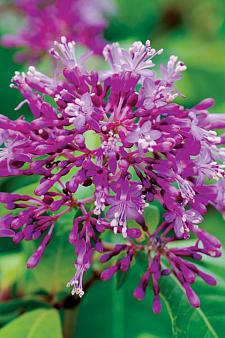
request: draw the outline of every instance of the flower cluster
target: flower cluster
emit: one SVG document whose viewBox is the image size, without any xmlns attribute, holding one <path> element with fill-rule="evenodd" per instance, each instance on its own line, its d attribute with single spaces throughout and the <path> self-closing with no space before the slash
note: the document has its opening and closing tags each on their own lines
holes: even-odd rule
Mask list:
<svg viewBox="0 0 225 338">
<path fill-rule="evenodd" d="M 66 35 L 69 41 L 75 40 L 81 44 L 86 46 L 98 55 L 101 55 L 105 42 L 101 34 L 105 29 L 107 25 L 106 16 L 114 11 L 113 4 L 104 0 L 31 0 L 14 0 L 14 6 L 19 15 L 24 16 L 25 23 L 16 35 L 3 35 L 2 42 L 5 47 L 25 47 L 27 50 L 17 53 L 17 60 L 20 62 L 30 60 L 35 63 L 41 56 L 46 54 L 52 45 L 52 41 L 57 40 L 63 35 Z"/>
<path fill-rule="evenodd" d="M 27 263 L 29 269 L 37 265 L 57 225 L 57 220 L 67 212 L 78 209 L 71 228 L 69 242 L 76 247 L 76 274 L 67 285 L 72 287 L 72 293 L 82 296 L 84 292 L 82 282 L 84 274 L 92 265 L 92 261 L 100 256 L 100 262 L 107 265 L 102 268 L 101 278 L 106 281 L 118 271 L 126 272 L 131 266 L 135 255 L 141 253 L 145 255 L 147 267 L 134 293 L 135 297 L 142 300 L 151 279 L 154 293 L 153 312 L 160 313 L 159 279 L 172 273 L 183 288 L 191 305 L 199 307 L 199 299 L 191 287 L 197 276 L 212 286 L 216 283 L 215 279 L 199 269 L 196 263 L 205 255 L 218 258 L 221 254 L 219 241 L 199 226 L 210 203 L 223 213 L 225 209 L 224 193 L 225 189 L 224 168 L 225 152 L 222 146 L 225 138 L 217 135 L 213 128 L 225 128 L 225 116 L 217 114 L 209 114 L 208 110 L 214 103 L 213 99 L 205 99 L 189 110 L 172 101 L 180 94 L 174 85 L 186 68 L 175 56 L 171 56 L 167 64 L 161 66 L 160 78 L 152 69 L 154 58 L 163 52 L 152 48 L 148 40 L 145 45 L 137 41 L 126 51 L 117 44 L 107 45 L 104 49 L 103 54 L 111 70 L 97 72 L 87 70 L 84 64 L 85 56 L 78 60 L 75 55 L 74 44 L 63 37 L 50 52 L 57 63 L 57 74 L 52 78 L 30 67 L 27 73 L 16 73 L 10 86 L 20 91 L 33 114 L 33 120 L 29 122 L 22 116 L 15 121 L 0 115 L 0 135 L 2 146 L 0 154 L 0 176 L 39 175 L 40 180 L 32 196 L 6 193 L 0 193 L 0 200 L 10 212 L 0 219 L 0 236 L 12 237 L 14 242 L 42 239 L 41 243 Z M 143 216 L 144 209 L 155 200 L 159 201 L 165 210 L 163 222 L 154 230 L 149 229 Z M 80 200 L 78 191 L 83 187 L 90 187 L 90 195 Z M 100 141 L 98 145 L 89 146 L 88 138 L 90 134 Z M 191 233 L 194 239 L 185 246 L 179 247 L 179 239 L 189 240 Z M 108 233 L 115 238 L 110 244 Z"/>
</svg>

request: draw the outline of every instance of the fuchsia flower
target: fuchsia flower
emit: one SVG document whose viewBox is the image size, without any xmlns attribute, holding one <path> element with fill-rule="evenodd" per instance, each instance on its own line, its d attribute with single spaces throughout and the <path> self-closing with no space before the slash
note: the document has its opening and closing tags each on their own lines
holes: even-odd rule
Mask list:
<svg viewBox="0 0 225 338">
<path fill-rule="evenodd" d="M 1 130 L 0 137 L 0 143 L 2 146 L 0 149 L 0 162 L 5 163 L 7 164 L 7 168 L 9 172 L 12 170 L 15 165 L 17 167 L 22 165 L 27 162 L 31 162 L 31 159 L 29 155 L 27 155 L 26 151 L 25 151 L 27 147 L 25 146 L 28 144 L 25 139 L 20 139 L 20 137 L 18 136 L 11 138 L 7 130 Z"/>
<path fill-rule="evenodd" d="M 52 44 L 52 41 L 57 40 L 64 34 L 70 41 L 74 40 L 87 47 L 97 55 L 101 55 L 105 43 L 102 34 L 107 25 L 106 15 L 114 12 L 114 7 L 112 3 L 105 0 L 37 0 L 33 1 L 27 0 L 14 0 L 14 5 L 19 14 L 25 17 L 25 24 L 16 35 L 7 35 L 3 36 L 2 41 L 3 45 L 7 47 L 25 47 L 27 51 L 16 54 L 19 62 L 30 60 L 35 62 L 43 55 L 47 53 Z"/>
<path fill-rule="evenodd" d="M 146 151 L 153 151 L 152 145 L 153 146 L 157 145 L 156 140 L 160 138 L 161 134 L 161 132 L 157 130 L 153 130 L 151 129 L 151 125 L 152 125 L 150 121 L 145 121 L 142 126 L 137 128 L 136 130 L 127 135 L 126 141 L 133 144 L 137 143 L 140 152 L 145 150 Z"/>
<path fill-rule="evenodd" d="M 154 66 L 152 59 L 154 57 L 161 54 L 163 52 L 163 48 L 156 52 L 156 50 L 150 47 L 150 42 L 148 39 L 145 46 L 140 42 L 135 42 L 129 50 L 129 52 L 121 48 L 118 43 L 113 43 L 112 45 L 108 45 L 104 48 L 103 53 L 104 57 L 109 63 L 112 69 L 108 74 L 119 73 L 126 71 L 130 72 L 134 72 L 139 75 L 146 77 L 152 76 L 150 71 L 149 73 L 149 68 Z"/>
<path fill-rule="evenodd" d="M 111 189 L 116 192 L 116 196 L 112 197 L 108 197 L 107 201 L 111 206 L 109 210 L 107 211 L 106 216 L 107 218 L 112 219 L 111 224 L 115 234 L 118 230 L 118 226 L 122 226 L 122 233 L 125 238 L 127 237 L 127 219 L 135 220 L 139 225 L 144 225 L 144 219 L 142 215 L 145 205 L 144 197 L 142 194 L 142 186 L 132 182 L 129 185 L 127 181 L 121 180 L 121 182 L 118 181 L 115 186 L 111 186 Z"/>
<path fill-rule="evenodd" d="M 101 269 L 101 278 L 106 281 L 119 271 L 124 272 L 132 268 L 135 255 L 142 251 L 148 265 L 133 295 L 140 300 L 144 298 L 148 285 L 152 285 L 154 295 L 153 310 L 156 314 L 161 311 L 159 280 L 172 273 L 183 288 L 191 305 L 198 308 L 200 301 L 191 286 L 198 276 L 211 286 L 216 283 L 215 279 L 201 271 L 194 263 L 206 255 L 217 258 L 221 255 L 220 242 L 200 227 L 208 205 L 212 204 L 224 214 L 225 206 L 224 194 L 225 188 L 224 168 L 225 154 L 224 147 L 225 135 L 218 136 L 213 128 L 224 128 L 224 118 L 207 112 L 214 102 L 209 98 L 188 109 L 171 101 L 180 94 L 174 85 L 186 68 L 175 56 L 171 57 L 167 65 L 161 67 L 161 76 L 152 71 L 153 64 L 152 59 L 160 53 L 151 48 L 149 40 L 144 46 L 141 42 L 134 43 L 127 52 L 117 44 L 106 46 L 103 53 L 111 67 L 110 71 L 88 71 L 84 64 L 87 54 L 78 61 L 74 50 L 75 44 L 63 37 L 50 52 L 57 62 L 57 71 L 52 79 L 31 67 L 26 74 L 15 73 L 11 86 L 19 90 L 33 114 L 33 119 L 29 122 L 22 117 L 14 121 L 4 116 L 0 116 L 0 136 L 4 145 L 1 149 L 0 176 L 21 175 L 37 175 L 41 177 L 32 196 L 0 193 L 0 201 L 9 210 L 9 214 L 0 218 L 0 236 L 9 237 L 14 241 L 43 239 L 41 244 L 28 261 L 29 269 L 36 266 L 54 233 L 54 228 L 58 226 L 57 220 L 69 211 L 80 209 L 71 226 L 69 241 L 74 246 L 76 254 L 75 275 L 67 285 L 72 287 L 72 293 L 83 296 L 83 280 L 86 271 L 91 268 L 97 252 L 101 253 L 100 263 L 104 264 L 112 259 L 112 264 Z M 154 200 L 159 201 L 165 210 L 164 221 L 151 233 L 143 218 L 144 208 Z M 170 246 L 171 242 L 189 238 L 191 234 L 196 238 L 195 244 L 175 248 Z M 100 144 L 89 148 L 86 137 L 88 130 L 100 140 Z M 91 187 L 89 198 L 79 199 L 77 190 L 83 186 Z M 112 243 L 105 243 L 105 233 L 114 237 Z"/>
<path fill-rule="evenodd" d="M 85 240 L 84 239 L 79 242 L 77 242 L 77 246 L 76 251 L 77 249 L 78 255 L 77 260 L 75 266 L 77 270 L 76 274 L 75 275 L 72 280 L 67 283 L 67 287 L 73 287 L 72 292 L 73 296 L 75 294 L 79 295 L 80 298 L 84 295 L 83 286 L 83 278 L 84 272 L 88 270 L 89 269 L 91 264 L 92 251 L 91 248 L 88 252 L 87 247 Z"/>
</svg>

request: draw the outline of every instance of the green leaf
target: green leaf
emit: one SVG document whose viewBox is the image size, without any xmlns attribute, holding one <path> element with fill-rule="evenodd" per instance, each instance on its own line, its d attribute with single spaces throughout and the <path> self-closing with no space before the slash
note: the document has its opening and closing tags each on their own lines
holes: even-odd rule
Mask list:
<svg viewBox="0 0 225 338">
<path fill-rule="evenodd" d="M 145 221 L 150 231 L 154 231 L 157 226 L 159 223 L 160 217 L 160 213 L 158 207 L 153 205 L 149 205 L 149 206 L 145 208 L 144 213 L 144 215 Z"/>
<path fill-rule="evenodd" d="M 163 277 L 160 282 L 161 297 L 162 303 L 162 312 L 158 315 L 154 315 L 152 311 L 152 305 L 153 293 L 151 287 L 147 289 L 145 300 L 140 302 L 133 298 L 132 294 L 146 268 L 146 262 L 145 255 L 140 255 L 136 257 L 134 266 L 130 270 L 125 284 L 117 292 L 116 287 L 120 276 L 111 281 L 105 282 L 97 282 L 92 287 L 85 295 L 80 306 L 76 338 L 93 338 L 93 332 L 98 332 L 98 338 L 142 338 L 163 338 L 167 337 L 180 338 L 223 338 L 225 330 L 225 290 L 224 257 L 218 258 L 206 257 L 201 261 L 198 262 L 199 267 L 207 273 L 214 275 L 218 281 L 218 286 L 208 286 L 199 277 L 193 287 L 201 300 L 201 307 L 198 309 L 191 307 L 182 288 L 174 276 L 169 276 Z M 212 207 L 205 218 L 204 222 L 201 226 L 220 238 L 223 242 L 225 228 L 223 219 Z M 179 246 L 192 244 L 192 240 L 187 241 L 177 241 L 176 246 Z M 91 312 L 92 319 L 87 327 L 86 320 Z"/>
<path fill-rule="evenodd" d="M 218 237 L 225 249 L 225 221 L 222 215 L 215 209 L 211 207 L 212 208 L 209 208 L 208 212 L 204 219 L 203 223 L 201 225 L 202 228 Z"/>
<path fill-rule="evenodd" d="M 225 298 L 225 289 L 217 286 L 213 290 L 202 282 L 197 282 L 194 288 L 201 300 L 201 307 L 198 309 L 191 307 L 187 300 L 186 295 L 175 277 L 166 277 L 161 284 L 161 296 L 167 308 L 168 314 L 171 320 L 172 330 L 172 336 L 178 338 L 184 337 L 191 338 L 191 337 L 198 338 L 204 337 L 211 338 L 222 337 L 222 332 L 224 332 L 225 326 L 224 322 L 225 314 L 225 309 L 220 305 L 224 304 Z"/>
<path fill-rule="evenodd" d="M 27 195 L 34 196 L 34 194 L 35 196 L 34 191 L 37 187 L 37 182 L 27 185 L 24 186 L 14 191 L 14 193 L 18 194 Z"/>
<path fill-rule="evenodd" d="M 46 303 L 44 303 L 44 302 L 37 299 L 37 300 L 30 298 L 25 299 L 19 298 L 14 298 L 14 299 L 6 301 L 7 302 L 0 303 L 0 326 L 2 326 L 6 324 L 20 315 L 25 311 L 30 311 L 39 308 L 44 308 L 51 307 Z"/>
<path fill-rule="evenodd" d="M 62 338 L 62 334 L 59 315 L 57 311 L 52 309 L 50 310 L 42 309 L 38 309 L 40 310 L 35 310 L 25 314 L 14 320 L 10 323 L 3 327 L 0 331 L 0 337 L 3 338 L 15 337 L 18 338 Z"/>
<path fill-rule="evenodd" d="M 82 300 L 79 311 L 78 316 L 76 338 L 93 338 L 93 332 L 97 332 L 97 338 L 138 338 L 142 335 L 150 333 L 155 337 L 171 337 L 171 325 L 167 313 L 166 308 L 164 308 L 160 317 L 153 314 L 151 308 L 152 296 L 146 295 L 146 300 L 142 302 L 137 301 L 132 295 L 134 290 L 138 283 L 141 276 L 141 272 L 137 268 L 136 264 L 133 270 L 129 271 L 126 284 L 118 291 L 116 289 L 116 278 L 110 281 L 104 282 L 97 282 L 87 291 Z M 91 321 L 89 321 L 89 325 L 87 325 L 87 319 L 91 314 Z"/>
<path fill-rule="evenodd" d="M 8 254 L 4 254 L 0 256 L 0 291 L 4 290 L 10 286 L 15 282 L 22 276 L 24 269 L 23 269 L 25 261 L 24 258 L 23 254 L 18 252 L 19 253 Z"/>
<path fill-rule="evenodd" d="M 101 146 L 101 142 L 100 138 L 98 134 L 92 131 L 88 131 L 84 133 L 85 141 L 85 142 L 87 146 L 90 150 L 93 150 Z"/>
<path fill-rule="evenodd" d="M 117 292 L 115 287 L 117 283 L 116 277 L 113 281 L 96 283 L 85 295 L 82 301 L 79 314 L 76 338 L 89 338 L 93 337 L 93 332 L 98 332 L 98 338 L 141 338 L 163 338 L 167 337 L 180 338 L 220 338 L 224 337 L 225 323 L 225 286 L 221 281 L 221 274 L 218 279 L 220 284 L 214 287 L 206 285 L 203 281 L 199 280 L 194 284 L 194 288 L 198 295 L 201 301 L 201 308 L 197 309 L 191 307 L 182 288 L 176 279 L 172 276 L 163 277 L 160 284 L 162 307 L 162 313 L 158 315 L 153 314 L 152 309 L 152 305 L 153 293 L 151 287 L 147 288 L 146 299 L 142 302 L 138 302 L 132 295 L 133 291 L 137 285 L 144 270 L 143 266 L 145 261 L 139 267 L 136 263 L 129 273 L 126 284 Z M 86 326 L 86 319 L 90 313 L 92 320 Z M 223 266 L 220 267 L 223 272 Z M 203 269 L 208 273 L 207 269 Z"/>
<path fill-rule="evenodd" d="M 124 272 L 120 270 L 119 270 L 116 275 L 116 289 L 118 290 L 123 286 L 127 279 L 129 271 L 128 273 L 128 271 Z"/>
</svg>

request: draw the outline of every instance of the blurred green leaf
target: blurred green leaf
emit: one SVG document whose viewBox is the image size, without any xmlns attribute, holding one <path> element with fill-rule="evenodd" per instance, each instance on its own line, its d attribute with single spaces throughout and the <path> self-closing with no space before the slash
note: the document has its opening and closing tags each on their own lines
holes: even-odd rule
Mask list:
<svg viewBox="0 0 225 338">
<path fill-rule="evenodd" d="M 24 269 L 24 262 L 25 264 L 24 256 L 23 254 L 18 252 L 18 253 L 9 254 L 5 254 L 0 256 L 0 290 L 4 290 L 5 288 L 9 287 L 21 277 L 23 273 Z"/>
<path fill-rule="evenodd" d="M 101 143 L 100 136 L 96 133 L 92 131 L 88 131 L 84 133 L 85 141 L 87 148 L 90 148 L 88 149 L 93 150 L 101 146 Z"/>
<path fill-rule="evenodd" d="M 0 326 L 7 324 L 10 321 L 14 319 L 26 311 L 30 311 L 41 307 L 49 307 L 49 305 L 48 304 L 43 302 L 43 301 L 31 299 L 25 299 L 20 298 L 16 299 L 5 301 L 0 304 Z"/>
<path fill-rule="evenodd" d="M 38 309 L 25 314 L 14 320 L 8 324 L 0 330 L 0 338 L 9 338 L 13 337 L 20 338 L 62 338 L 62 334 L 59 315 L 57 311 L 55 310 Z"/>
<path fill-rule="evenodd" d="M 208 209 L 208 213 L 205 215 L 203 223 L 201 225 L 202 228 L 216 236 L 219 239 L 225 249 L 225 221 L 222 215 L 215 209 L 211 207 Z"/>
<path fill-rule="evenodd" d="M 160 13 L 157 9 L 157 4 L 156 2 L 141 0 L 142 1 L 134 0 L 129 0 L 129 6 L 126 0 L 117 0 L 117 15 L 112 18 L 108 29 L 105 33 L 106 38 L 112 41 L 116 41 L 127 38 L 132 37 L 134 41 L 134 39 L 141 39 L 145 40 L 149 38 L 151 33 L 160 17 Z"/>
<path fill-rule="evenodd" d="M 38 176 L 36 175 L 32 175 L 30 176 L 20 176 L 20 180 L 16 175 L 15 177 L 11 176 L 7 177 L 1 177 L 0 180 L 0 191 L 11 192 L 15 192 L 15 191 L 32 184 L 38 181 Z"/>
<path fill-rule="evenodd" d="M 119 270 L 116 275 L 116 289 L 118 290 L 123 286 L 127 279 L 129 271 L 128 273 L 128 271 L 124 272 L 120 270 Z"/>
<path fill-rule="evenodd" d="M 26 185 L 14 191 L 14 193 L 24 195 L 35 196 L 34 191 L 36 189 L 37 185 L 37 183 L 31 183 L 33 184 Z"/>
</svg>

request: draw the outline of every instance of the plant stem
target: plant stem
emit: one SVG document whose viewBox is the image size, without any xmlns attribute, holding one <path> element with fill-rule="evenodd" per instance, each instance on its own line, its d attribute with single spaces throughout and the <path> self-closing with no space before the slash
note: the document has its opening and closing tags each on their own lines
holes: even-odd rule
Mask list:
<svg viewBox="0 0 225 338">
<path fill-rule="evenodd" d="M 78 310 L 79 306 L 75 306 L 77 307 L 66 309 L 64 309 L 64 313 L 63 328 L 63 337 L 66 338 L 75 338 L 76 325 L 77 319 Z"/>
</svg>

